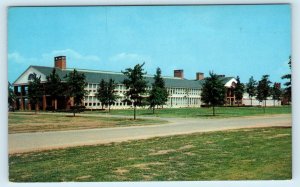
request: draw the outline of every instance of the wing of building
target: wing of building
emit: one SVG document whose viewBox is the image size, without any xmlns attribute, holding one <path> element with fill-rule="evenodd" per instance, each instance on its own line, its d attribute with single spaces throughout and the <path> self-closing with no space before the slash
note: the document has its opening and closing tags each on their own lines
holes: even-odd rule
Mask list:
<svg viewBox="0 0 300 187">
<path fill-rule="evenodd" d="M 188 80 L 184 78 L 183 70 L 174 70 L 174 77 L 163 77 L 167 89 L 169 93 L 169 97 L 165 107 L 179 108 L 180 107 L 200 107 L 202 103 L 200 98 L 201 90 L 204 81 L 204 74 L 199 72 L 196 73 L 196 79 L 192 80 Z M 101 79 L 108 80 L 113 79 L 117 85 L 116 88 L 116 92 L 119 97 L 115 103 L 110 107 L 117 109 L 128 108 L 132 105 L 125 100 L 125 96 L 126 88 L 123 84 L 123 80 L 125 79 L 125 75 L 120 72 L 116 72 L 92 70 L 77 69 L 77 71 L 85 74 L 87 85 L 85 89 L 88 91 L 88 95 L 85 96 L 83 104 L 87 109 L 98 109 L 102 108 L 101 102 L 99 102 L 95 95 L 96 93 Z M 36 66 L 33 65 L 28 67 L 17 79 L 13 84 L 15 93 L 17 96 L 16 109 L 24 110 L 26 109 L 31 110 L 30 102 L 27 97 L 27 91 L 29 82 L 33 74 L 41 77 L 41 82 L 46 83 L 46 77 L 51 74 L 53 68 L 56 68 L 56 73 L 60 76 L 61 80 L 64 80 L 67 74 L 74 70 L 66 68 L 66 56 L 59 56 L 54 58 L 54 67 Z M 220 78 L 227 89 L 227 93 L 226 97 L 227 105 L 233 105 L 235 102 L 235 98 L 233 93 L 233 89 L 236 83 L 236 79 L 233 77 L 226 77 L 222 74 Z M 50 106 L 52 106 L 52 101 L 49 95 L 44 95 L 40 100 L 41 109 L 45 110 Z M 72 104 L 69 99 L 62 97 L 58 99 L 57 108 L 62 109 L 69 108 Z M 148 83 L 148 89 L 149 91 L 154 80 L 152 75 L 146 75 L 145 77 Z"/>
</svg>

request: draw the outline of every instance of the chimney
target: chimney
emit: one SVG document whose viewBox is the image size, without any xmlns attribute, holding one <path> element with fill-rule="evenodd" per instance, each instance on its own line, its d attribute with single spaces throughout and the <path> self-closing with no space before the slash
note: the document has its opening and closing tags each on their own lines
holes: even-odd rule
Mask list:
<svg viewBox="0 0 300 187">
<path fill-rule="evenodd" d="M 54 66 L 55 68 L 66 69 L 66 56 L 58 56 L 54 57 Z"/>
<path fill-rule="evenodd" d="M 204 73 L 200 72 L 197 72 L 196 75 L 196 80 L 203 80 L 204 78 Z"/>
<path fill-rule="evenodd" d="M 174 70 L 174 77 L 182 78 L 183 80 L 184 76 L 182 68 L 181 70 Z"/>
</svg>

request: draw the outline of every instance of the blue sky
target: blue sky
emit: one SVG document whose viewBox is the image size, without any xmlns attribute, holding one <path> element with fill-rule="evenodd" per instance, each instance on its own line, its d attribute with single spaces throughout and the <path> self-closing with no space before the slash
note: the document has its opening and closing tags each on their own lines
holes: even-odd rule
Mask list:
<svg viewBox="0 0 300 187">
<path fill-rule="evenodd" d="M 290 5 L 219 5 L 217 6 L 134 6 L 80 7 L 11 7 L 8 11 L 8 81 L 13 82 L 30 65 L 53 66 L 54 56 L 61 55 L 67 56 L 67 67 L 72 68 L 106 70 L 118 72 L 139 63 L 145 62 L 145 69 L 148 74 L 154 74 L 156 67 L 161 67 L 163 75 L 173 76 L 173 69 L 184 69 L 184 76 L 188 79 L 195 79 L 196 72 L 204 72 L 206 77 L 211 70 L 218 74 L 224 74 L 228 76 L 240 76 L 243 83 L 247 82 L 251 75 L 257 80 L 264 74 L 269 74 L 272 82 L 283 82 L 280 77 L 284 74 L 289 73 L 288 58 L 291 53 L 291 12 Z"/>
</svg>

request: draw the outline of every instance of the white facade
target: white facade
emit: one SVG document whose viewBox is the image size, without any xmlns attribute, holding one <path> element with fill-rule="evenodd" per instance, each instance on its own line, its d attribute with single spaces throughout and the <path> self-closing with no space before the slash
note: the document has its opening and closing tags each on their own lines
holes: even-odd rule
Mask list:
<svg viewBox="0 0 300 187">
<path fill-rule="evenodd" d="M 267 98 L 267 100 L 262 102 L 259 102 L 254 96 L 252 99 L 252 106 L 264 106 L 266 101 L 266 105 L 267 106 L 281 106 L 281 101 L 275 100 L 275 101 L 270 97 Z M 243 97 L 242 104 L 246 106 L 251 106 L 251 99 L 247 93 L 244 93 Z"/>
<path fill-rule="evenodd" d="M 201 90 L 199 89 L 176 88 L 175 88 L 166 88 L 169 93 L 168 101 L 167 101 L 165 106 L 164 107 L 170 108 L 191 107 L 199 107 L 201 104 L 200 96 L 201 94 Z M 89 83 L 85 89 L 86 90 L 88 91 L 88 95 L 84 97 L 84 104 L 87 109 L 98 109 L 102 108 L 101 102 L 97 99 L 96 94 L 99 87 L 99 83 Z M 115 91 L 118 98 L 116 102 L 112 105 L 111 106 L 112 109 L 123 109 L 133 107 L 133 105 L 128 105 L 127 102 L 124 102 L 125 98 L 125 94 L 127 90 L 125 86 L 122 84 L 117 84 Z M 147 90 L 150 91 L 152 87 L 148 87 Z M 102 107 L 105 108 L 105 106 Z"/>
</svg>

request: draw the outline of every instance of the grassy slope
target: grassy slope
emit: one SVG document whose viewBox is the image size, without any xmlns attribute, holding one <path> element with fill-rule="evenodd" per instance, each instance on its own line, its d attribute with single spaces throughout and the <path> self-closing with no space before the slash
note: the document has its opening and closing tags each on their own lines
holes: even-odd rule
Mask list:
<svg viewBox="0 0 300 187">
<path fill-rule="evenodd" d="M 57 150 L 14 155 L 9 156 L 9 177 L 11 181 L 131 181 L 152 180 L 156 181 L 165 180 L 228 180 L 251 179 L 291 179 L 291 128 L 266 128 L 264 129 L 250 129 L 205 133 L 198 133 L 190 135 L 184 135 L 150 139 L 104 145 L 80 147 Z"/>
<path fill-rule="evenodd" d="M 291 113 L 291 106 L 284 106 L 280 107 L 267 107 L 266 109 L 266 113 L 263 112 L 263 108 L 259 107 L 216 107 L 216 118 L 236 117 L 243 116 L 263 115 L 266 114 L 282 114 Z M 157 109 L 155 114 L 152 114 L 152 110 L 146 109 L 138 109 L 137 111 L 137 115 L 144 116 L 149 116 L 172 117 L 200 117 L 209 118 L 213 117 L 212 114 L 212 108 L 207 108 L 201 107 L 203 108 L 184 108 L 162 109 Z M 111 114 L 116 115 L 133 115 L 133 110 L 131 109 L 127 109 L 125 110 L 113 110 L 112 109 Z M 84 113 L 105 113 L 108 111 L 88 111 Z"/>
<path fill-rule="evenodd" d="M 70 117 L 63 115 L 48 115 L 40 114 L 36 115 L 28 113 L 19 113 L 9 113 L 9 122 L 8 120 L 9 128 L 9 133 L 31 132 L 52 131 L 64 130 L 79 129 L 101 128 L 112 127 L 131 126 L 138 125 L 142 125 L 161 124 L 167 122 L 163 120 L 143 119 L 134 120 L 121 118 L 97 117 L 90 116 L 88 117 Z"/>
</svg>

